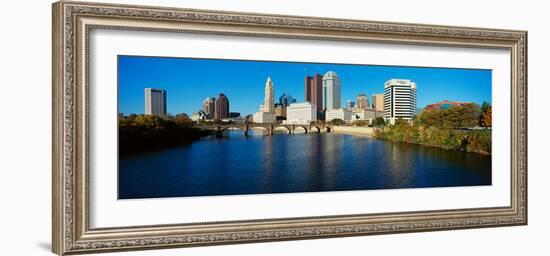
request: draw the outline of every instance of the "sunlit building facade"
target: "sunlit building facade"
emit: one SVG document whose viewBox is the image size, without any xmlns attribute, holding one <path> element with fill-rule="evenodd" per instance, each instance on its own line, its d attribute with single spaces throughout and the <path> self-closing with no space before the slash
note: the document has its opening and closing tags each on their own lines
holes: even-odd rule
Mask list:
<svg viewBox="0 0 550 256">
<path fill-rule="evenodd" d="M 396 119 L 402 119 L 410 121 L 415 117 L 417 104 L 416 105 L 417 94 L 416 96 L 417 85 L 410 80 L 402 79 L 392 79 L 385 82 L 384 97 L 384 107 L 385 117 L 392 125 Z"/>
<path fill-rule="evenodd" d="M 215 109 L 215 99 L 211 97 L 207 97 L 203 102 L 203 110 L 207 115 L 209 119 L 214 117 Z"/>
<path fill-rule="evenodd" d="M 384 111 L 384 94 L 373 94 L 372 96 L 372 100 L 371 105 L 372 103 L 372 108 L 376 109 L 376 111 Z"/>
<path fill-rule="evenodd" d="M 339 76 L 333 71 L 328 71 L 323 77 L 323 94 L 322 92 L 323 99 L 323 103 L 322 107 L 324 111 L 338 109 L 341 107 L 341 84 Z"/>
<path fill-rule="evenodd" d="M 275 108 L 274 99 L 274 86 L 271 77 L 268 77 L 265 85 L 264 92 L 264 104 L 260 105 L 259 111 L 253 115 L 253 123 L 272 123 L 276 122 Z"/>
<path fill-rule="evenodd" d="M 361 93 L 357 95 L 356 99 L 356 103 L 355 108 L 360 109 L 366 109 L 370 108 L 369 100 L 367 95 L 363 93 Z"/>
<path fill-rule="evenodd" d="M 350 123 L 352 120 L 352 111 L 350 111 L 346 109 L 341 108 L 339 109 L 327 110 L 325 113 L 325 121 L 328 122 L 329 122 L 335 119 L 339 119 L 344 121 L 346 123 Z"/>
<path fill-rule="evenodd" d="M 286 114 L 287 116 L 285 121 L 282 122 L 285 124 L 309 124 L 313 121 L 317 121 L 317 110 L 316 106 L 308 102 L 302 103 L 296 103 L 289 105 L 286 109 Z"/>
<path fill-rule="evenodd" d="M 352 115 L 352 121 L 366 120 L 370 123 L 374 119 L 378 117 L 384 117 L 385 113 L 384 111 L 378 111 L 373 108 L 369 109 L 354 109 Z"/>
<path fill-rule="evenodd" d="M 208 114 L 203 110 L 199 110 L 191 115 L 190 119 L 195 122 L 198 122 L 202 120 L 206 120 L 208 118 Z"/>
</svg>

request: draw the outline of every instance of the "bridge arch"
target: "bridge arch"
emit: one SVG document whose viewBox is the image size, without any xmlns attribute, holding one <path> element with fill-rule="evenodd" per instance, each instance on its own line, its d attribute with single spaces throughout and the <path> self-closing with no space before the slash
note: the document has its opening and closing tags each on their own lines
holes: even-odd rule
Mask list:
<svg viewBox="0 0 550 256">
<path fill-rule="evenodd" d="M 245 126 L 231 125 L 233 126 L 220 126 L 218 130 L 217 131 L 217 135 L 220 136 L 226 133 L 226 134 L 232 131 L 237 131 L 242 132 L 243 135 L 246 136 L 248 135 L 248 131 L 247 131 Z"/>
<path fill-rule="evenodd" d="M 275 131 L 279 131 L 283 130 L 287 132 L 289 134 L 293 133 L 292 132 L 292 131 L 289 127 L 285 126 L 281 126 L 283 125 L 279 126 L 275 126 L 273 129 L 273 133 Z"/>
<path fill-rule="evenodd" d="M 313 126 L 310 128 L 310 132 L 320 133 L 321 132 L 321 128 L 317 126 Z"/>
<path fill-rule="evenodd" d="M 220 127 L 220 128 L 219 132 L 224 133 L 222 132 L 234 130 L 239 130 L 244 132 L 245 131 L 245 127 L 237 126 L 228 126 L 226 127 Z"/>
<path fill-rule="evenodd" d="M 256 130 L 263 130 L 265 133 L 265 135 L 269 135 L 273 132 L 267 127 L 263 126 L 249 126 L 249 128 L 248 132 L 252 131 L 253 133 L 255 129 Z"/>
<path fill-rule="evenodd" d="M 302 129 L 305 131 L 303 132 L 307 134 L 309 131 L 307 126 L 300 125 L 296 125 L 294 128 L 293 133 L 296 133 L 297 130 L 301 128 Z"/>
</svg>

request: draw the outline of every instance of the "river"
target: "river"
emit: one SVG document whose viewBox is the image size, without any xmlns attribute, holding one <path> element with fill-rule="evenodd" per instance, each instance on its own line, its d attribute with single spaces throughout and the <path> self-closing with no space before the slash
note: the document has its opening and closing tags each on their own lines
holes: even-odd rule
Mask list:
<svg viewBox="0 0 550 256">
<path fill-rule="evenodd" d="M 159 151 L 143 153 L 119 158 L 119 199 L 223 195 L 331 191 L 436 187 L 491 185 L 491 156 L 479 154 L 454 151 L 412 144 L 390 142 L 366 137 L 331 133 L 309 134 L 278 134 L 271 136 L 254 135 L 245 137 L 241 132 L 229 132 L 229 136 L 222 138 L 204 138 L 190 144 Z"/>
</svg>

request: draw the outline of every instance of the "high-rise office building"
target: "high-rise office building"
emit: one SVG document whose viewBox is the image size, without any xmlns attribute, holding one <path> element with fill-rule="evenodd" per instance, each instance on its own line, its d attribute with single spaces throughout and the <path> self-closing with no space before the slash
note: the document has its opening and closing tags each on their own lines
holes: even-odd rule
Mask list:
<svg viewBox="0 0 550 256">
<path fill-rule="evenodd" d="M 253 121 L 256 123 L 274 123 L 276 120 L 275 110 L 274 97 L 274 87 L 273 82 L 269 76 L 266 82 L 264 94 L 264 104 L 260 105 L 260 110 L 253 115 Z"/>
<path fill-rule="evenodd" d="M 220 120 L 224 118 L 228 118 L 229 116 L 229 101 L 227 97 L 222 93 L 220 93 L 216 99 L 215 101 L 214 118 L 216 120 Z"/>
<path fill-rule="evenodd" d="M 316 106 L 316 111 L 321 111 L 322 109 L 323 96 L 322 92 L 323 84 L 323 77 L 319 74 L 315 74 L 312 76 L 306 76 L 304 82 L 304 100 L 311 103 L 311 104 Z"/>
<path fill-rule="evenodd" d="M 296 99 L 295 99 L 289 94 L 283 93 L 279 98 L 279 104 L 283 106 L 283 107 L 287 107 L 289 105 L 293 103 L 296 103 Z"/>
<path fill-rule="evenodd" d="M 373 94 L 372 97 L 372 107 L 377 111 L 384 111 L 384 94 Z"/>
<path fill-rule="evenodd" d="M 416 84 L 410 80 L 400 79 L 392 79 L 385 82 L 384 99 L 384 106 L 385 118 L 389 119 L 390 123 L 394 123 L 396 119 L 400 118 L 406 120 L 412 120 L 416 113 L 416 88 L 417 88 Z"/>
<path fill-rule="evenodd" d="M 274 114 L 275 113 L 274 108 L 274 91 L 273 82 L 270 77 L 268 77 L 265 86 L 264 99 L 263 110 L 262 112 Z"/>
<path fill-rule="evenodd" d="M 341 85 L 340 80 L 337 74 L 332 71 L 328 71 L 323 77 L 323 103 L 322 107 L 323 111 L 336 109 L 340 108 L 341 104 Z"/>
<path fill-rule="evenodd" d="M 356 103 L 355 107 L 358 109 L 366 109 L 370 108 L 369 100 L 367 95 L 363 93 L 361 93 L 357 95 L 356 99 Z"/>
<path fill-rule="evenodd" d="M 215 109 L 215 99 L 211 97 L 207 97 L 203 102 L 203 110 L 207 115 L 208 118 L 211 119 L 214 117 Z"/>
<path fill-rule="evenodd" d="M 159 89 L 153 88 L 144 88 L 145 100 L 145 111 L 144 111 L 146 115 L 164 115 L 167 113 L 166 100 L 166 94 L 167 96 L 166 90 Z"/>
</svg>

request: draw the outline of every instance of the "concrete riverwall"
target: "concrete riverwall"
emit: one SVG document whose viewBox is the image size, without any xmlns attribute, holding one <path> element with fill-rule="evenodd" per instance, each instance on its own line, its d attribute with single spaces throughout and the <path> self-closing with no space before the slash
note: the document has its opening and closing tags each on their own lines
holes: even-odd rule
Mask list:
<svg viewBox="0 0 550 256">
<path fill-rule="evenodd" d="M 374 127 L 361 127 L 343 126 L 333 126 L 333 132 L 336 133 L 355 135 L 373 136 L 374 131 Z"/>
</svg>

